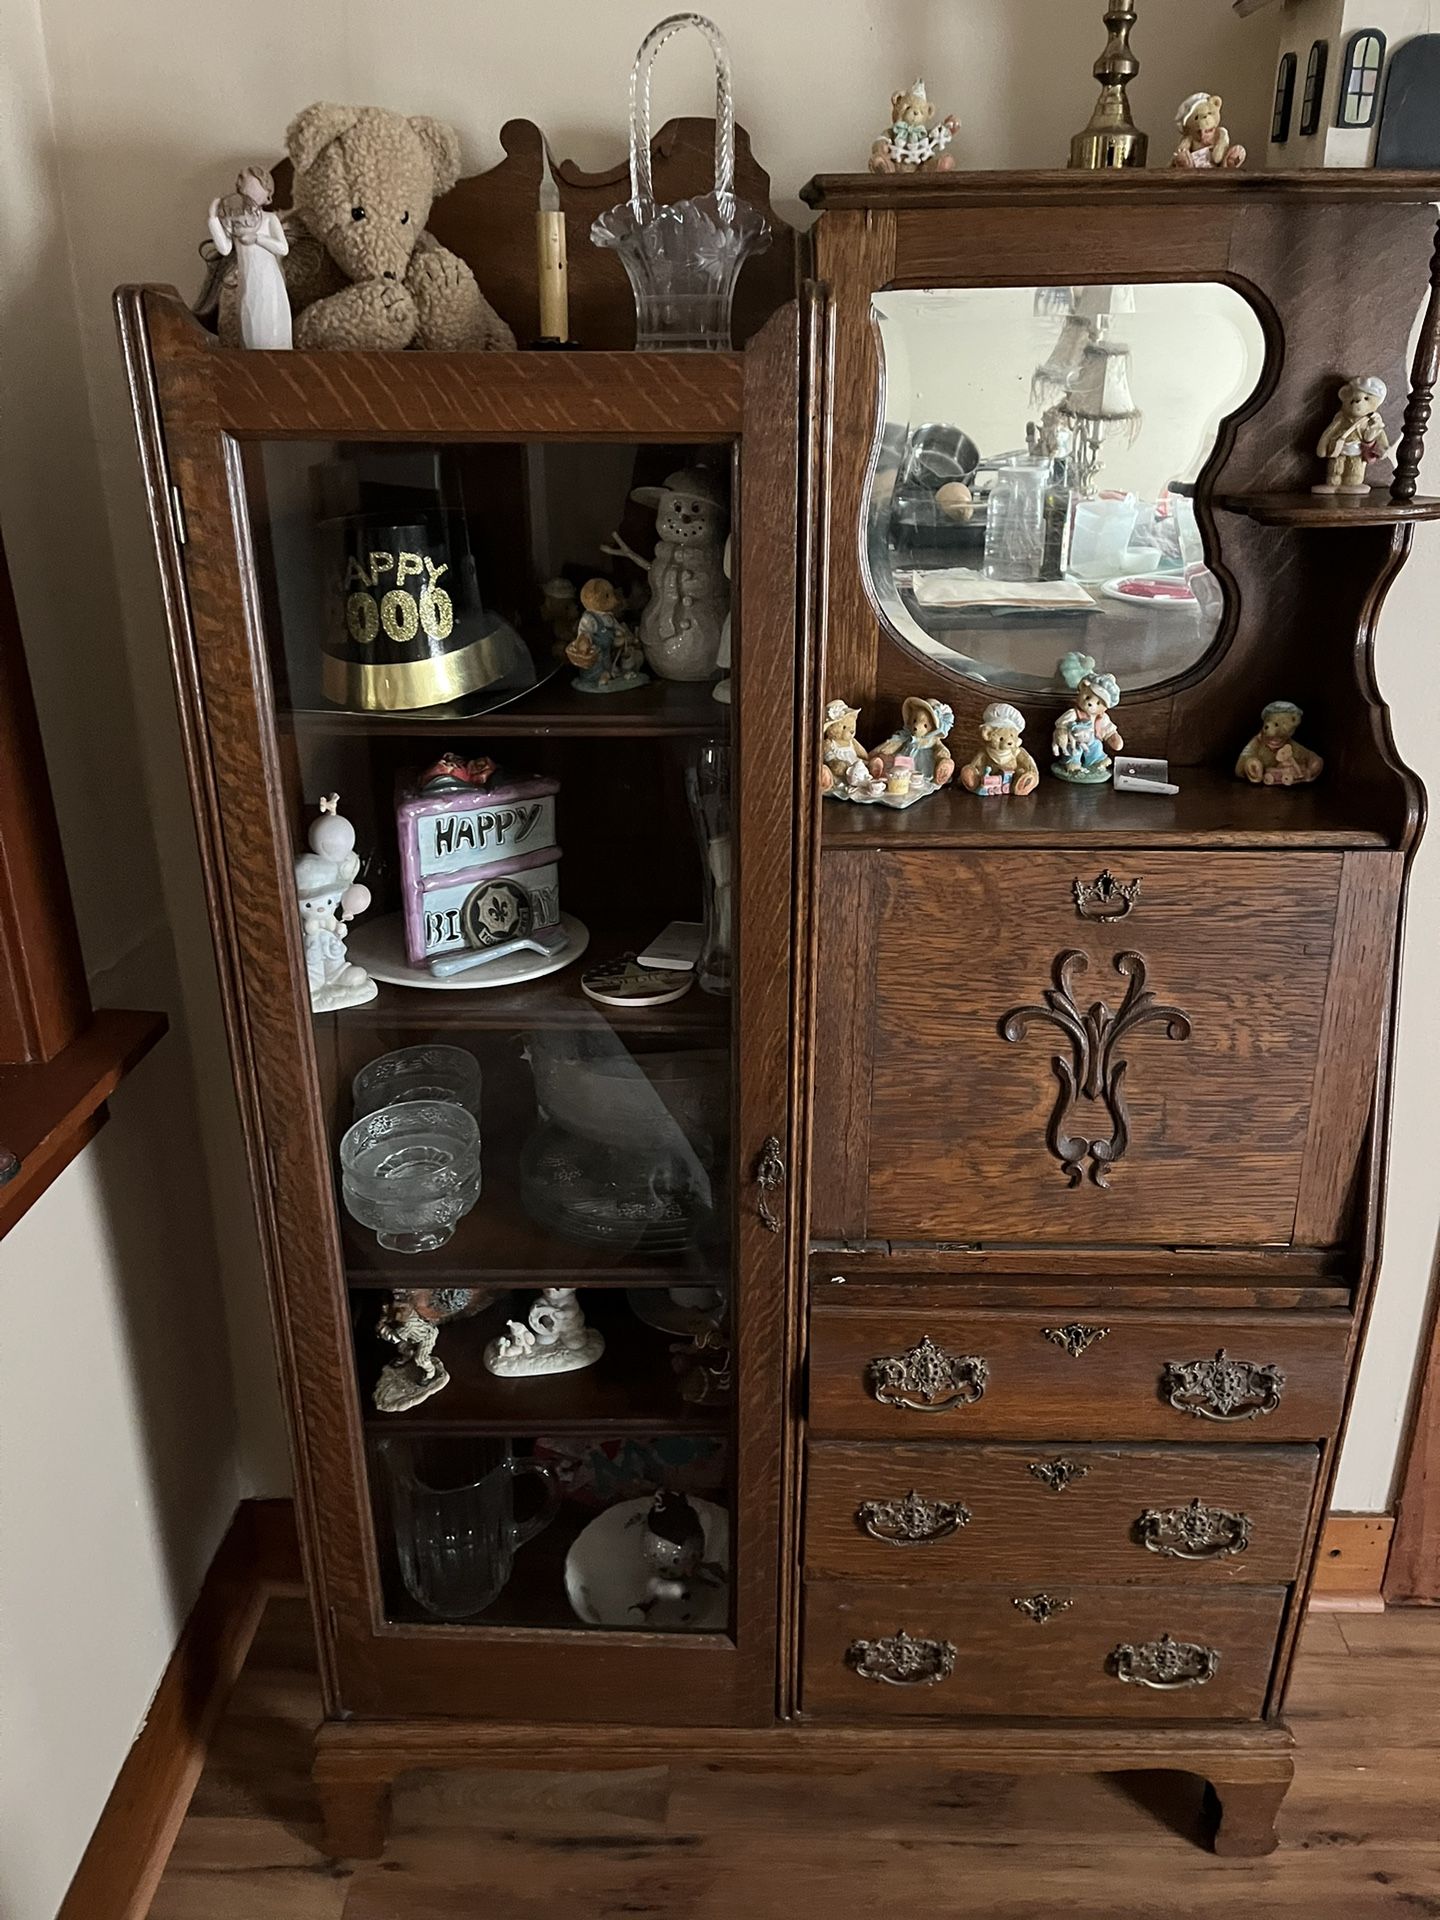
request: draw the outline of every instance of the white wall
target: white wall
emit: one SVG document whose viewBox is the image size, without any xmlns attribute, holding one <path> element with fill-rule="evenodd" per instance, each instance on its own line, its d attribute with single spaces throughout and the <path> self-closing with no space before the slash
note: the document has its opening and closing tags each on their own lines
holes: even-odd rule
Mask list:
<svg viewBox="0 0 1440 1920">
<path fill-rule="evenodd" d="M 513 114 L 540 119 L 558 152 L 595 166 L 622 154 L 627 74 L 635 45 L 663 10 L 656 0 L 556 0 L 525 10 L 482 0 L 434 0 L 406 12 L 383 0 L 141 0 L 10 0 L 1 106 L 0 500 L 98 997 L 163 1000 L 178 1028 L 117 1104 L 117 1122 L 0 1250 L 0 1300 L 33 1354 L 31 1274 L 73 1276 L 64 1311 L 47 1319 L 62 1373 L 15 1396 L 30 1413 L 18 1452 L 8 1450 L 1 1600 L 30 1675 L 22 1739 L 13 1737 L 14 1645 L 5 1651 L 7 1831 L 29 1834 L 32 1865 L 0 1897 L 7 1920 L 46 1920 L 143 1704 L 230 1495 L 231 1417 L 216 1371 L 222 1339 L 212 1280 L 220 1272 L 234 1369 L 238 1484 L 261 1493 L 286 1486 L 283 1437 L 172 710 L 154 571 L 109 304 L 113 286 L 134 279 L 196 287 L 203 207 L 244 160 L 278 154 L 287 118 L 313 97 L 373 101 L 449 117 L 461 131 L 469 171 L 498 158 L 498 126 Z M 1101 0 L 714 0 L 734 57 L 739 112 L 789 214 L 807 175 L 861 164 L 894 87 L 922 71 L 941 107 L 961 114 L 960 165 L 1055 165 L 1092 105 Z M 1400 1046 L 1390 1228 L 1380 1313 L 1341 1491 L 1346 1505 L 1384 1505 L 1436 1231 L 1440 1192 L 1429 1163 L 1425 1098 L 1440 1003 L 1440 848 L 1417 863 Z M 1260 152 L 1268 130 L 1275 16 L 1238 22 L 1227 0 L 1147 0 L 1135 44 L 1144 66 L 1134 103 L 1162 161 L 1177 101 L 1201 83 L 1225 92 L 1230 129 Z M 1440 555 L 1421 533 L 1421 556 L 1392 598 L 1378 650 L 1402 748 L 1420 769 L 1440 773 L 1440 702 L 1424 658 Z M 656 118 L 709 111 L 710 86 L 698 42 L 667 50 L 656 87 Z M 65 1447 L 66 1498 L 46 1499 L 53 1445 Z M 38 1609 L 32 1558 L 68 1598 Z M 154 1231 L 178 1195 L 195 1207 L 182 1231 Z M 74 1409 L 91 1410 L 88 1446 L 73 1449 Z"/>
</svg>

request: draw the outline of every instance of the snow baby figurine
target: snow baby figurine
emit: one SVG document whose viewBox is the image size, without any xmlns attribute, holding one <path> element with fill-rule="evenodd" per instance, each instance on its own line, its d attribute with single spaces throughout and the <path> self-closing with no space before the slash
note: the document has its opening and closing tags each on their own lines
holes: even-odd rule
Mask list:
<svg viewBox="0 0 1440 1920">
<path fill-rule="evenodd" d="M 598 1361 L 605 1351 L 604 1335 L 587 1324 L 572 1287 L 545 1287 L 523 1322 L 508 1320 L 506 1331 L 491 1341 L 484 1351 L 484 1364 L 491 1373 L 506 1378 L 549 1375 L 584 1369 Z"/>
<path fill-rule="evenodd" d="M 623 603 L 619 590 L 604 576 L 589 579 L 579 592 L 581 612 L 575 637 L 565 650 L 568 662 L 581 670 L 572 684 L 576 691 L 601 695 L 627 692 L 649 683 L 650 677 L 643 669 L 643 654 L 635 635 L 619 616 Z"/>
<path fill-rule="evenodd" d="M 1091 656 L 1071 653 L 1060 664 L 1060 675 L 1073 690 L 1075 702 L 1058 717 L 1052 735 L 1053 775 L 1077 784 L 1102 784 L 1111 778 L 1112 756 L 1123 749 L 1123 740 L 1110 714 L 1119 704 L 1120 690 L 1114 676 L 1097 670 Z"/>
<path fill-rule="evenodd" d="M 956 768 L 945 741 L 954 724 L 953 710 L 942 701 L 911 697 L 902 703 L 902 726 L 877 748 L 869 763 L 872 774 L 885 774 L 889 790 L 921 797 L 948 784 Z M 898 788 L 895 783 L 897 772 L 903 780 L 908 773 L 904 787 Z"/>
<path fill-rule="evenodd" d="M 1318 455 L 1327 461 L 1327 478 L 1311 488 L 1314 494 L 1364 495 L 1371 490 L 1365 473 L 1369 464 L 1390 452 L 1391 443 L 1380 412 L 1388 392 L 1385 381 L 1377 376 L 1363 376 L 1348 381 L 1339 391 L 1340 408 L 1316 445 Z"/>
<path fill-rule="evenodd" d="M 1039 783 L 1039 770 L 1033 758 L 1021 745 L 1025 721 L 1019 710 L 1009 702 L 992 702 L 983 710 L 979 732 L 981 745 L 972 758 L 960 769 L 960 783 L 966 790 L 983 797 L 1009 795 L 1024 796 L 1034 791 Z"/>
<path fill-rule="evenodd" d="M 363 968 L 348 960 L 345 923 L 366 910 L 372 902 L 369 888 L 357 880 L 361 860 L 354 850 L 356 837 L 353 825 L 338 813 L 338 793 L 321 799 L 320 812 L 308 831 L 309 850 L 294 861 L 305 962 L 312 1010 L 325 1013 L 375 1000 L 379 989 Z"/>
<path fill-rule="evenodd" d="M 234 255 L 234 269 L 239 275 L 239 323 L 242 346 L 259 349 L 289 349 L 292 345 L 292 314 L 281 262 L 290 248 L 279 215 L 267 210 L 274 193 L 273 178 L 265 167 L 255 166 L 244 169 L 237 178 L 235 193 L 211 201 L 207 226 L 217 254 L 224 258 Z"/>
<path fill-rule="evenodd" d="M 931 128 L 935 109 L 930 105 L 923 79 L 917 79 L 910 88 L 891 97 L 891 123 L 886 132 L 873 141 L 868 164 L 871 172 L 884 174 L 951 171 L 954 167 L 954 157 L 944 153 L 958 129 L 958 121 L 950 115 Z"/>
</svg>

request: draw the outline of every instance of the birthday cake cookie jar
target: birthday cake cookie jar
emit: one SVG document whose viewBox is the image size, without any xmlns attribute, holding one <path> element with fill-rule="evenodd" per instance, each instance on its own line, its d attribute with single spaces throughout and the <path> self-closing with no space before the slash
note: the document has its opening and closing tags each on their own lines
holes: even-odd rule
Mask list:
<svg viewBox="0 0 1440 1920">
<path fill-rule="evenodd" d="M 397 810 L 406 957 L 412 966 L 423 966 L 448 953 L 497 947 L 560 925 L 558 873 L 560 851 L 555 839 L 557 780 L 546 776 L 512 777 L 500 772 L 490 760 L 467 761 L 447 753 L 402 795 Z"/>
</svg>

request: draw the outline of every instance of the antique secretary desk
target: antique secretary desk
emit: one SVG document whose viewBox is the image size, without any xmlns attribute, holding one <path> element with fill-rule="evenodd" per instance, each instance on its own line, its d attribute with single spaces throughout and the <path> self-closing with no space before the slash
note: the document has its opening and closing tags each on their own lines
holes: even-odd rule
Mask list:
<svg viewBox="0 0 1440 1920">
<path fill-rule="evenodd" d="M 889 1757 L 995 1772 L 1181 1768 L 1211 1783 L 1220 1851 L 1266 1852 L 1292 1766 L 1282 1708 L 1377 1259 L 1398 928 L 1423 795 L 1397 757 L 1370 661 L 1379 606 L 1432 502 L 1415 485 L 1440 332 L 1432 290 L 1407 408 L 1406 344 L 1423 295 L 1440 179 L 1369 174 L 839 176 L 812 182 L 811 273 L 793 300 L 784 248 L 749 282 L 736 354 L 635 355 L 620 276 L 582 240 L 616 183 L 562 169 L 582 352 L 472 356 L 225 352 L 167 291 L 126 290 L 120 308 L 295 1454 L 297 1504 L 326 1697 L 315 1770 L 334 1852 L 378 1851 L 390 1780 L 410 1768 L 474 1764 L 846 1766 Z M 598 554 L 640 480 L 698 461 L 729 480 L 733 536 L 733 702 L 683 682 L 587 702 L 561 673 L 487 713 L 348 711 L 320 691 L 327 516 L 359 498 L 439 502 L 490 603 L 534 635 L 544 580 Z M 590 931 L 588 958 L 526 985 L 448 994 L 388 983 L 367 1006 L 310 1014 L 291 867 L 319 796 L 337 790 L 359 833 L 377 920 L 396 905 L 394 792 L 445 747 L 554 778 L 563 903 Z M 1093 656 L 1118 676 L 1125 751 L 1170 760 L 1173 796 L 1042 782 L 1024 799 L 945 791 L 907 809 L 818 801 L 819 712 L 840 697 L 878 740 L 913 693 L 950 705 L 959 761 L 988 702 L 1018 705 L 1043 766 L 1067 653 Z M 392 1046 L 437 1040 L 466 1047 L 481 1064 L 482 1197 L 439 1251 L 389 1254 L 340 1205 L 335 1158 L 356 1070 Z M 537 1137 L 600 1060 L 614 1087 L 679 1085 L 667 1108 L 705 1197 L 685 1230 L 585 1242 L 556 1223 Z M 473 1449 L 543 1468 L 559 1509 L 473 1618 L 439 1619 L 406 1578 L 396 1460 L 461 1486 Z M 567 1584 L 600 1515 L 669 1485 L 719 1514 L 705 1619 L 587 1618 Z M 620 1011 L 585 998 L 577 974 L 702 911 L 706 870 L 684 798 L 700 755 L 726 770 L 731 990 Z M 537 151 L 511 127 L 505 166 L 457 188 L 433 222 L 522 333 L 531 309 L 523 259 Z M 376 1412 L 377 1314 L 397 1290 L 487 1288 L 485 1311 L 441 1330 L 450 1385 L 407 1413 Z M 499 1381 L 483 1367 L 484 1342 L 544 1286 L 572 1286 L 607 1347 L 595 1367 L 555 1379 Z M 1313 496 L 1313 447 L 1344 377 L 1386 378 L 1397 479 L 1359 500 Z M 985 553 L 1062 393 L 1085 471 L 1077 502 L 1040 506 L 1045 563 L 1018 589 Z M 1277 697 L 1298 701 L 1323 778 L 1287 791 L 1237 781 L 1235 755 Z M 704 1295 L 725 1352 L 696 1394 L 671 1308 Z M 671 198 L 704 177 L 703 131 L 669 155 Z M 954 479 L 972 487 L 969 516 L 935 510 Z M 631 1104 L 615 1094 L 612 1149 L 624 1156 Z"/>
</svg>

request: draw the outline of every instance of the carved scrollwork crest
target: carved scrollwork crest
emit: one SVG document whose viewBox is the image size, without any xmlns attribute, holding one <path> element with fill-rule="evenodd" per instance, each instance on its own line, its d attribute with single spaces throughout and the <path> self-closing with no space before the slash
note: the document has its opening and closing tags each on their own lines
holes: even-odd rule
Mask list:
<svg viewBox="0 0 1440 1920">
<path fill-rule="evenodd" d="M 1057 1493 L 1063 1493 L 1074 1481 L 1086 1476 L 1090 1470 L 1088 1465 L 1063 1456 L 1047 1461 L 1036 1461 L 1028 1463 L 1029 1473 Z"/>
<path fill-rule="evenodd" d="M 1071 884 L 1077 912 L 1081 918 L 1101 922 L 1119 920 L 1129 915 L 1141 890 L 1141 881 L 1137 878 L 1127 883 L 1118 881 L 1109 869 L 1104 869 L 1093 882 L 1084 882 L 1077 876 Z"/>
<path fill-rule="evenodd" d="M 1217 1648 L 1175 1640 L 1167 1633 L 1156 1640 L 1137 1644 L 1120 1644 L 1114 1648 L 1108 1662 L 1112 1676 L 1123 1683 L 1135 1684 L 1158 1690 L 1173 1690 L 1204 1685 L 1213 1679 L 1220 1665 L 1221 1655 Z"/>
<path fill-rule="evenodd" d="M 1045 992 L 1043 1003 L 1013 1008 L 1000 1022 L 1001 1037 L 1010 1042 L 1021 1042 L 1033 1021 L 1044 1021 L 1057 1029 L 1069 1043 L 1069 1053 L 1051 1056 L 1060 1091 L 1047 1128 L 1047 1146 L 1060 1161 L 1072 1188 L 1081 1185 L 1088 1161 L 1090 1178 L 1097 1187 L 1109 1187 L 1109 1169 L 1123 1157 L 1129 1146 L 1129 1115 L 1124 1092 L 1129 1063 L 1117 1052 L 1121 1041 L 1148 1024 L 1162 1024 L 1169 1040 L 1186 1041 L 1193 1030 L 1190 1018 L 1180 1008 L 1160 1003 L 1146 986 L 1147 964 L 1141 955 L 1127 951 L 1114 955 L 1113 968 L 1128 984 L 1118 1012 L 1099 998 L 1083 1011 L 1075 996 L 1075 976 L 1089 967 L 1086 954 L 1072 950 L 1061 953 L 1054 963 L 1054 986 Z M 1073 1131 L 1078 1117 L 1103 1114 L 1107 1128 L 1092 1135 Z"/>
<path fill-rule="evenodd" d="M 1161 1556 L 1198 1561 L 1235 1556 L 1247 1550 L 1250 1540 L 1250 1518 L 1243 1513 L 1208 1507 L 1197 1498 L 1182 1508 L 1144 1510 L 1136 1519 L 1136 1539 L 1144 1548 Z"/>
<path fill-rule="evenodd" d="M 949 1641 L 912 1637 L 902 1630 L 891 1636 L 873 1640 L 856 1640 L 847 1650 L 846 1663 L 862 1678 L 894 1686 L 928 1686 L 937 1684 L 954 1674 L 958 1648 Z"/>
<path fill-rule="evenodd" d="M 925 1498 L 914 1489 L 901 1499 L 866 1500 L 856 1509 L 856 1518 L 863 1531 L 877 1540 L 896 1545 L 916 1545 L 933 1544 L 950 1536 L 971 1522 L 971 1511 L 960 1502 Z"/>
<path fill-rule="evenodd" d="M 926 1334 L 917 1345 L 898 1355 L 878 1357 L 871 1362 L 868 1374 L 870 1389 L 875 1399 L 883 1404 L 918 1412 L 941 1412 L 976 1402 L 983 1396 L 988 1379 L 988 1364 L 979 1356 L 951 1355 Z"/>
<path fill-rule="evenodd" d="M 1037 1624 L 1045 1625 L 1062 1613 L 1071 1609 L 1075 1603 L 1071 1599 L 1054 1596 L 1045 1591 L 1029 1596 L 1017 1596 L 1012 1599 L 1012 1605 Z"/>
<path fill-rule="evenodd" d="M 1108 1337 L 1111 1331 L 1109 1327 L 1073 1322 L 1057 1328 L 1046 1327 L 1041 1330 L 1045 1338 L 1053 1344 L 1063 1348 L 1072 1358 L 1080 1358 L 1094 1344 Z"/>
<path fill-rule="evenodd" d="M 1211 1420 L 1240 1422 L 1272 1412 L 1279 1406 L 1286 1378 L 1281 1368 L 1269 1363 L 1259 1364 L 1231 1359 L 1222 1347 L 1212 1359 L 1167 1363 L 1161 1375 L 1161 1395 L 1177 1410 Z"/>
</svg>

